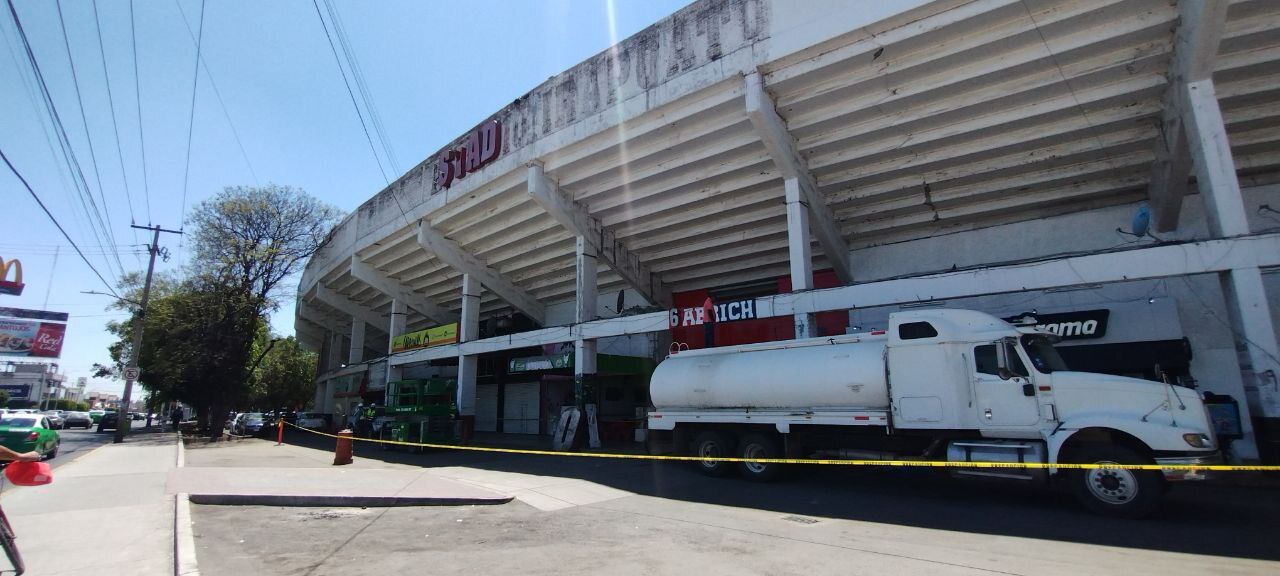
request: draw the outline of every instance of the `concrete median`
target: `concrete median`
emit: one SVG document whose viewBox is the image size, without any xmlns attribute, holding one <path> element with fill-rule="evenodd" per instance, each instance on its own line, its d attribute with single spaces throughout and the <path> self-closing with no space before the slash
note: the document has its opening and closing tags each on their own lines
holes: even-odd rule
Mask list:
<svg viewBox="0 0 1280 576">
<path fill-rule="evenodd" d="M 185 467 L 169 473 L 166 489 L 171 494 L 186 493 L 194 504 L 351 507 L 427 506 L 503 504 L 510 501 L 513 496 L 438 477 L 426 470 L 304 468 Z"/>
</svg>

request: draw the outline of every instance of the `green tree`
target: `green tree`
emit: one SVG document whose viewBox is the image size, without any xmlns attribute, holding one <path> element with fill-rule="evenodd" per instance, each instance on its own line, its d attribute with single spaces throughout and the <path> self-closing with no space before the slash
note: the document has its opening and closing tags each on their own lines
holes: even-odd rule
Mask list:
<svg viewBox="0 0 1280 576">
<path fill-rule="evenodd" d="M 250 405 L 263 409 L 291 408 L 304 404 L 314 397 L 316 372 L 318 364 L 318 355 L 302 348 L 296 338 L 292 337 L 273 340 L 274 344 L 266 353 L 252 376 L 249 392 Z"/>
<path fill-rule="evenodd" d="M 4 407 L 8 405 L 9 397 L 8 391 L 0 390 L 0 407 Z"/>
<path fill-rule="evenodd" d="M 271 185 L 264 187 L 230 187 L 196 206 L 187 222 L 195 263 L 185 281 L 162 276 L 153 286 L 139 358 L 143 384 L 153 402 L 181 401 L 194 406 L 202 430 L 214 437 L 221 434 L 228 410 L 257 391 L 249 386 L 263 383 L 261 396 L 291 400 L 299 393 L 295 374 L 305 372 L 299 351 L 295 341 L 281 348 L 279 360 L 267 327 L 266 316 L 277 308 L 281 282 L 301 269 L 304 262 L 325 240 L 341 212 L 292 187 Z M 143 278 L 131 273 L 121 284 L 126 300 L 112 306 L 135 312 L 131 319 L 108 326 L 120 339 L 108 348 L 112 363 L 99 366 L 98 375 L 118 375 L 130 357 L 130 340 Z M 284 390 L 274 389 L 279 381 Z"/>
<path fill-rule="evenodd" d="M 255 344 L 260 343 L 262 319 L 277 307 L 281 281 L 300 270 L 305 261 L 324 241 L 340 217 L 339 211 L 298 189 L 270 184 L 265 187 L 231 187 L 196 206 L 190 220 L 194 261 L 201 263 L 203 273 L 193 282 L 212 298 L 205 312 L 206 331 L 203 338 L 211 348 L 203 351 L 201 379 L 211 380 L 204 389 L 209 415 L 200 419 L 210 434 L 220 434 L 229 408 L 234 406 L 246 390 L 252 373 L 266 351 L 261 348 L 255 359 Z"/>
</svg>

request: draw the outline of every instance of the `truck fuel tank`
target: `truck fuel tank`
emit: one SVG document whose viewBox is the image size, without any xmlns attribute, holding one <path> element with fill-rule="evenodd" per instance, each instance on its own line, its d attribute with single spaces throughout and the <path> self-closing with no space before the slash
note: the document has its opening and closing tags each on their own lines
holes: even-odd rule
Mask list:
<svg viewBox="0 0 1280 576">
<path fill-rule="evenodd" d="M 689 351 L 671 355 L 658 365 L 651 378 L 650 393 L 653 404 L 657 409 L 688 408 L 711 409 L 719 408 L 786 409 L 831 408 L 887 409 L 889 404 L 884 361 L 886 336 L 843 335 L 836 336 Z"/>
</svg>

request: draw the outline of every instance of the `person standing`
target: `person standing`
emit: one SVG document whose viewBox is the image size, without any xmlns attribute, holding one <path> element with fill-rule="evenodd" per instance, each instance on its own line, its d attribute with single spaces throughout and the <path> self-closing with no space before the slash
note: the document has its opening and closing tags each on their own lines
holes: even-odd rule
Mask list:
<svg viewBox="0 0 1280 576">
<path fill-rule="evenodd" d="M 704 301 L 702 308 L 703 312 L 704 340 L 704 348 L 710 348 L 715 346 L 714 340 L 715 338 L 715 307 L 709 295 Z"/>
</svg>

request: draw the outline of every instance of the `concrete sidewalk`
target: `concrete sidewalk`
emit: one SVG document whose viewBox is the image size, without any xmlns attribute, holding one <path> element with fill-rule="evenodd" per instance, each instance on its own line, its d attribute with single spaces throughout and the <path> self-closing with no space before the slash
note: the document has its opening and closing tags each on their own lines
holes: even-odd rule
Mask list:
<svg viewBox="0 0 1280 576">
<path fill-rule="evenodd" d="M 92 574 L 173 575 L 175 571 L 174 552 L 175 501 L 165 490 L 166 477 L 177 467 L 177 438 L 171 433 L 132 434 L 124 444 L 107 444 L 56 470 L 52 484 L 36 487 L 17 487 L 6 483 L 2 499 L 4 509 L 13 527 L 29 574 L 52 576 Z"/>
<path fill-rule="evenodd" d="M 190 484 L 177 484 L 178 479 L 184 479 L 195 470 L 207 467 L 210 477 L 240 468 L 255 468 L 242 474 L 245 483 L 258 482 L 247 478 L 266 476 L 264 469 L 315 469 L 349 494 L 356 494 L 356 484 L 343 480 L 344 476 L 353 478 L 367 473 L 388 478 L 428 478 L 442 486 L 450 486 L 452 494 L 461 495 L 477 489 L 502 495 L 503 503 L 513 498 L 540 510 L 551 511 L 599 503 L 632 495 L 632 493 L 587 480 L 553 474 L 556 466 L 550 466 L 546 474 L 487 469 L 482 466 L 458 465 L 458 457 L 476 454 L 454 452 L 423 455 L 419 463 L 409 464 L 384 461 L 378 458 L 388 454 L 372 443 L 356 443 L 354 464 L 338 467 L 332 466 L 333 454 L 331 450 L 288 443 L 278 446 L 271 440 L 247 439 L 242 441 L 207 444 L 187 444 L 186 468 L 173 474 L 175 481 L 171 488 L 175 491 Z M 339 504 L 331 502 L 316 502 L 316 506 L 364 505 L 359 503 Z M 509 457 L 505 455 L 483 455 L 485 459 Z M 619 468 L 619 474 L 628 475 L 627 468 Z M 199 503 L 193 492 L 191 501 Z M 440 491 L 443 497 L 451 492 Z"/>
<path fill-rule="evenodd" d="M 277 446 L 269 441 L 247 439 L 233 443 L 191 444 L 186 452 L 186 467 L 171 472 L 167 484 L 169 494 L 189 494 L 191 502 L 201 504 L 361 507 L 502 504 L 510 501 L 512 496 L 495 490 L 449 479 L 424 468 L 391 464 L 365 458 L 355 458 L 355 464 L 332 466 L 332 454 L 288 445 Z"/>
</svg>

